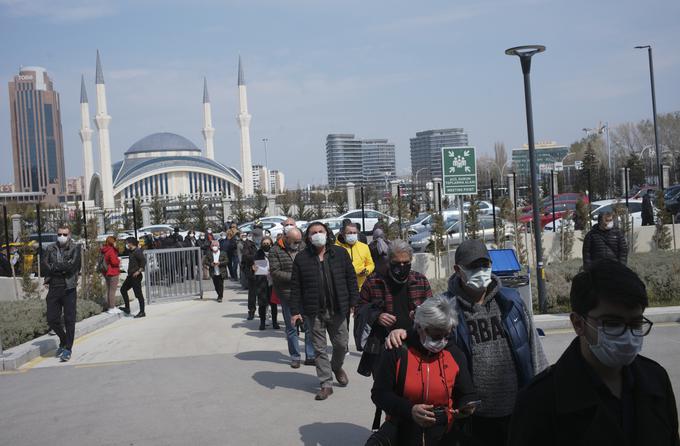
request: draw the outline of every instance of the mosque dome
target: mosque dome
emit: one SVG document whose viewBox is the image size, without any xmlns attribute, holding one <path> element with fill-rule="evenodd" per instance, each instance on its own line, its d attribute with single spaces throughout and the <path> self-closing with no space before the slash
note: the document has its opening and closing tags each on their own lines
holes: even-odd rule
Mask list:
<svg viewBox="0 0 680 446">
<path fill-rule="evenodd" d="M 191 151 L 196 152 L 200 155 L 201 150 L 196 145 L 186 138 L 180 135 L 173 133 L 164 132 L 151 134 L 137 141 L 127 150 L 126 155 L 143 153 L 148 152 L 168 152 Z"/>
</svg>

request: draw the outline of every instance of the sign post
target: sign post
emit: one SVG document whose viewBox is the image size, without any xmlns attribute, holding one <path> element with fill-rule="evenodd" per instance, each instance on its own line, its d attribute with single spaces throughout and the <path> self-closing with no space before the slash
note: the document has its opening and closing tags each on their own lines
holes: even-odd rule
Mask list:
<svg viewBox="0 0 680 446">
<path fill-rule="evenodd" d="M 465 239 L 465 234 L 464 195 L 478 195 L 477 180 L 477 170 L 476 151 L 474 147 L 442 147 L 442 177 L 444 192 L 445 195 L 460 195 L 459 216 L 460 243 Z"/>
</svg>

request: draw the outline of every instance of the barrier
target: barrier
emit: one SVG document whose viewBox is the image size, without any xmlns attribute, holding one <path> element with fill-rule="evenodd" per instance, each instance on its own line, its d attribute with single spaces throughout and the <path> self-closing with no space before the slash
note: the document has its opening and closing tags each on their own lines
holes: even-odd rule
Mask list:
<svg viewBox="0 0 680 446">
<path fill-rule="evenodd" d="M 203 292 L 201 276 L 201 253 L 199 247 L 191 248 L 178 248 L 143 251 L 146 258 L 145 273 L 145 283 L 146 295 L 150 304 L 158 300 L 170 300 L 197 297 L 203 298 Z"/>
</svg>

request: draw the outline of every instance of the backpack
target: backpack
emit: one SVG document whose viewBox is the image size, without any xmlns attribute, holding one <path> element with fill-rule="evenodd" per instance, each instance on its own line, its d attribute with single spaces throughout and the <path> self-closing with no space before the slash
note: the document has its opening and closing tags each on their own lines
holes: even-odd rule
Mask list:
<svg viewBox="0 0 680 446">
<path fill-rule="evenodd" d="M 109 266 L 105 259 L 105 258 L 104 254 L 100 254 L 98 259 L 97 261 L 96 268 L 95 270 L 99 272 L 104 276 L 105 276 L 108 271 Z"/>
</svg>

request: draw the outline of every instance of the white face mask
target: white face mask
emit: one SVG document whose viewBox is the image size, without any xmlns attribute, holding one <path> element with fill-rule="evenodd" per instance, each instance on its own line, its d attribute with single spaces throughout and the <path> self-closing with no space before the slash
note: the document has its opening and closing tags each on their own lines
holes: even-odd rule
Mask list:
<svg viewBox="0 0 680 446">
<path fill-rule="evenodd" d="M 325 245 L 327 241 L 327 238 L 325 233 L 316 233 L 311 236 L 311 243 L 316 247 L 321 247 Z"/>
<path fill-rule="evenodd" d="M 355 244 L 358 240 L 358 234 L 346 234 L 345 237 L 346 242 L 351 245 Z"/>
<path fill-rule="evenodd" d="M 435 341 L 427 335 L 423 343 L 423 347 L 429 351 L 436 354 L 442 351 L 446 346 L 449 341 L 445 338 Z"/>
<path fill-rule="evenodd" d="M 465 268 L 460 267 L 465 276 L 465 283 L 468 287 L 473 289 L 479 291 L 483 290 L 487 288 L 491 282 L 491 267 L 485 267 L 469 270 Z"/>
<path fill-rule="evenodd" d="M 217 246 L 213 246 L 211 249 L 215 252 L 217 252 L 219 249 L 219 247 Z"/>
<path fill-rule="evenodd" d="M 620 336 L 614 336 L 604 333 L 602 326 L 597 328 L 597 342 L 589 345 L 590 350 L 601 363 L 607 367 L 616 368 L 630 365 L 641 350 L 643 342 L 643 337 L 635 336 L 631 333 L 630 329 L 626 329 L 625 333 Z"/>
<path fill-rule="evenodd" d="M 291 230 L 295 228 L 295 225 L 291 225 L 289 224 L 284 226 L 284 234 L 286 234 Z"/>
<path fill-rule="evenodd" d="M 69 236 L 58 236 L 57 239 L 60 244 L 63 245 L 67 243 L 69 239 Z"/>
<path fill-rule="evenodd" d="M 607 230 L 611 230 L 614 226 L 614 225 L 613 221 L 610 222 L 605 225 L 605 226 Z"/>
</svg>

